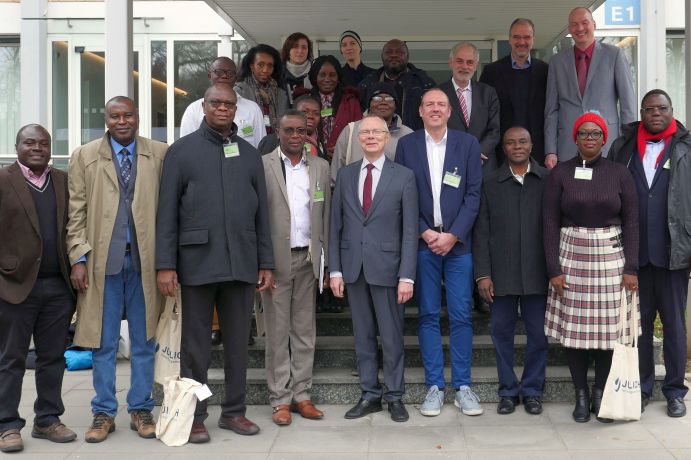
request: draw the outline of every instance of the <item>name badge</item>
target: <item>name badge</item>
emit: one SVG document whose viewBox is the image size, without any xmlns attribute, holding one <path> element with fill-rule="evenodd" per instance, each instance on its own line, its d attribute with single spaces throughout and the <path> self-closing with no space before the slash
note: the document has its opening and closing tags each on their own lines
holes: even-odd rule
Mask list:
<svg viewBox="0 0 691 460">
<path fill-rule="evenodd" d="M 269 115 L 265 115 L 263 116 L 264 124 L 265 126 L 270 127 L 271 125 L 271 121 Z"/>
<path fill-rule="evenodd" d="M 667 159 L 663 166 L 663 169 L 671 169 L 671 163 L 670 159 Z"/>
<path fill-rule="evenodd" d="M 323 108 L 320 113 L 321 115 L 321 117 L 328 117 L 333 115 L 333 108 L 331 107 L 327 108 Z"/>
<path fill-rule="evenodd" d="M 446 171 L 443 177 L 443 184 L 456 188 L 460 186 L 461 181 L 461 177 L 458 173 L 458 168 L 454 168 L 453 172 Z"/>
<path fill-rule="evenodd" d="M 324 200 L 324 191 L 318 190 L 314 191 L 313 200 L 315 202 L 323 202 Z"/>
<path fill-rule="evenodd" d="M 594 169 L 582 167 L 576 167 L 575 171 L 574 178 L 580 180 L 588 180 L 588 181 L 592 180 L 593 170 Z"/>
<path fill-rule="evenodd" d="M 224 144 L 223 146 L 223 150 L 225 158 L 236 157 L 240 155 L 238 144 L 233 142 L 234 143 Z"/>
<path fill-rule="evenodd" d="M 246 136 L 251 136 L 253 133 L 253 127 L 250 125 L 246 126 L 245 126 L 240 130 L 243 136 L 248 137 Z"/>
</svg>

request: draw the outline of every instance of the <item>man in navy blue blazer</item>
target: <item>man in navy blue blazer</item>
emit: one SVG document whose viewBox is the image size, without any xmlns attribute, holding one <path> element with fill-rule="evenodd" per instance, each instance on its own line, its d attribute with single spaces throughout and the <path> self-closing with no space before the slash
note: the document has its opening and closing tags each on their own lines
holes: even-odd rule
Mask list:
<svg viewBox="0 0 691 460">
<path fill-rule="evenodd" d="M 417 291 L 419 303 L 419 321 L 418 332 L 428 392 L 421 409 L 422 415 L 433 416 L 440 414 L 444 399 L 444 362 L 439 321 L 441 305 L 441 284 L 443 275 L 446 288 L 448 313 L 451 331 L 450 336 L 452 381 L 455 392 L 455 404 L 465 415 L 481 415 L 482 409 L 479 400 L 471 389 L 472 323 L 473 264 L 471 250 L 472 229 L 479 210 L 482 178 L 481 153 L 480 146 L 475 136 L 446 128 L 452 110 L 448 97 L 442 89 L 434 88 L 424 93 L 419 110 L 425 128 L 400 138 L 397 148 L 395 161 L 411 169 L 415 174 L 419 199 L 419 241 L 417 259 Z"/>
</svg>

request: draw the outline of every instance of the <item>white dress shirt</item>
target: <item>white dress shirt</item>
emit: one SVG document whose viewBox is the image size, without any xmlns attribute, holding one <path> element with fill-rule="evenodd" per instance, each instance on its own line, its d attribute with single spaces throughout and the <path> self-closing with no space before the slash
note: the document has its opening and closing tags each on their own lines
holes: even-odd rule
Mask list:
<svg viewBox="0 0 691 460">
<path fill-rule="evenodd" d="M 237 98 L 237 107 L 234 119 L 235 124 L 239 127 L 237 135 L 245 140 L 257 148 L 262 138 L 266 136 L 266 131 L 262 111 L 255 102 L 241 97 L 238 93 Z M 202 105 L 203 98 L 191 103 L 186 109 L 181 120 L 180 133 L 180 138 L 195 131 L 199 128 L 204 117 Z"/>
<path fill-rule="evenodd" d="M 281 152 L 279 147 L 279 155 L 285 166 L 287 196 L 288 198 L 291 217 L 291 226 L 290 230 L 291 248 L 301 247 L 305 247 L 309 246 L 311 237 L 310 200 L 310 186 L 308 168 L 303 158 L 294 167 L 290 160 Z"/>
<path fill-rule="evenodd" d="M 468 114 L 469 120 L 472 115 L 472 86 L 470 80 L 465 88 L 461 88 L 457 84 L 453 78 L 451 80 L 454 88 L 454 92 L 458 95 L 458 90 L 461 89 L 461 93 L 465 99 L 466 105 L 468 110 Z"/>
<path fill-rule="evenodd" d="M 448 130 L 446 130 L 443 137 L 438 143 L 434 141 L 431 135 L 425 129 L 425 137 L 427 157 L 430 174 L 430 180 L 432 188 L 434 225 L 436 227 L 443 225 L 443 222 L 440 203 L 440 196 L 444 172 L 445 151 L 447 142 Z"/>
<path fill-rule="evenodd" d="M 643 160 L 643 166 L 649 188 L 652 184 L 656 171 L 655 165 L 658 157 L 665 147 L 665 142 L 663 138 L 659 142 L 649 141 L 646 142 L 645 152 Z M 662 163 L 657 167 L 663 167 Z"/>
</svg>

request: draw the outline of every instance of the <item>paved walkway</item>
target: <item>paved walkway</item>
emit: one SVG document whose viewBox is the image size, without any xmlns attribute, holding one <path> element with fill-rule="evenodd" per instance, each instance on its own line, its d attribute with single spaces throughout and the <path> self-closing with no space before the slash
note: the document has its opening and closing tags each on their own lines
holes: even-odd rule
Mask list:
<svg viewBox="0 0 691 460">
<path fill-rule="evenodd" d="M 326 413 L 325 419 L 317 422 L 294 417 L 292 426 L 280 428 L 271 423 L 269 406 L 249 406 L 247 416 L 262 428 L 257 436 L 245 437 L 215 427 L 221 409 L 217 406 L 211 406 L 208 426 L 212 440 L 207 444 L 170 448 L 158 441 L 140 439 L 129 428 L 129 418 L 125 407 L 126 389 L 129 385 L 129 362 L 120 362 L 118 366 L 116 386 L 121 407 L 116 420 L 117 430 L 102 444 L 88 444 L 83 441 L 84 433 L 91 421 L 90 400 L 93 395 L 90 371 L 67 372 L 64 379 L 63 392 L 66 409 L 63 421 L 78 433 L 77 441 L 61 445 L 31 438 L 32 408 L 35 392 L 33 370 L 25 376 L 20 413 L 30 421 L 22 432 L 26 449 L 15 457 L 27 459 L 159 460 L 163 459 L 322 460 L 356 460 L 485 459 L 540 460 L 579 459 L 634 460 L 691 459 L 691 415 L 680 419 L 666 417 L 664 402 L 654 402 L 649 405 L 640 422 L 604 425 L 593 420 L 584 424 L 573 423 L 570 416 L 571 404 L 546 404 L 544 414 L 530 417 L 520 406 L 516 413 L 506 416 L 496 414 L 496 404 L 484 404 L 485 414 L 478 417 L 462 416 L 453 405 L 446 405 L 440 416 L 431 418 L 420 416 L 416 406 L 407 406 L 412 419 L 406 423 L 392 423 L 386 411 L 357 420 L 346 420 L 342 417 L 348 406 L 320 406 Z M 0 457 L 10 458 L 8 453 Z"/>
</svg>

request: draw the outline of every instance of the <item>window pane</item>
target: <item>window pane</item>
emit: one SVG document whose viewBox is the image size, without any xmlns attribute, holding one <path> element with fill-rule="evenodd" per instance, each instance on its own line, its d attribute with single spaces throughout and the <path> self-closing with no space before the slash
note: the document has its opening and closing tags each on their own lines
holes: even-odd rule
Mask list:
<svg viewBox="0 0 691 460">
<path fill-rule="evenodd" d="M 52 139 L 53 143 L 52 152 L 53 155 L 69 155 L 68 116 L 68 43 L 61 41 L 52 43 Z"/>
<path fill-rule="evenodd" d="M 20 127 L 20 49 L 18 45 L 12 44 L 0 44 L 0 155 L 5 155 L 14 156 L 15 149 L 14 146 L 16 133 Z"/>
<path fill-rule="evenodd" d="M 174 41 L 174 67 L 175 77 L 174 81 L 175 107 L 175 139 L 179 138 L 179 129 L 182 116 L 187 106 L 192 102 L 202 97 L 209 84 L 207 73 L 209 66 L 217 58 L 217 41 Z"/>
<path fill-rule="evenodd" d="M 82 127 L 81 142 L 83 144 L 102 137 L 105 131 L 104 120 L 105 92 L 104 74 L 105 56 L 105 52 L 94 52 L 86 51 L 81 53 L 80 57 L 81 63 L 81 123 Z"/>
<path fill-rule="evenodd" d="M 165 41 L 151 41 L 151 48 L 151 128 L 152 126 L 151 134 L 152 138 L 163 142 L 167 142 L 167 81 L 166 67 L 167 63 L 167 50 Z"/>
<path fill-rule="evenodd" d="M 685 58 L 685 40 L 683 36 L 676 36 L 674 37 L 668 37 L 666 41 L 667 47 L 666 59 L 667 67 L 667 90 L 672 100 L 675 117 L 687 126 L 686 113 L 686 96 L 685 75 L 686 71 Z"/>
</svg>

